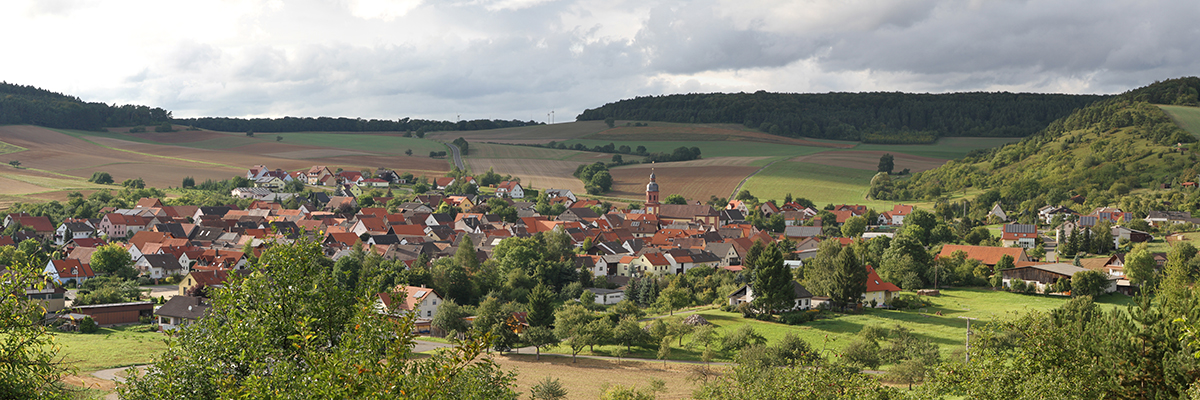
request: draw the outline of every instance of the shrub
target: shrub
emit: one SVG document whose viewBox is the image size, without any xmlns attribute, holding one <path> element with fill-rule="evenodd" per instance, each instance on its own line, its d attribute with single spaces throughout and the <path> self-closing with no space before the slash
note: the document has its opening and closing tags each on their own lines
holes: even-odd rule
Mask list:
<svg viewBox="0 0 1200 400">
<path fill-rule="evenodd" d="M 99 328 L 95 321 L 89 316 L 86 316 L 79 324 L 79 333 L 89 334 L 97 332 Z"/>
<path fill-rule="evenodd" d="M 818 314 L 817 312 L 811 311 L 794 311 L 786 313 L 780 315 L 780 322 L 790 325 L 798 325 L 815 320 Z"/>
</svg>

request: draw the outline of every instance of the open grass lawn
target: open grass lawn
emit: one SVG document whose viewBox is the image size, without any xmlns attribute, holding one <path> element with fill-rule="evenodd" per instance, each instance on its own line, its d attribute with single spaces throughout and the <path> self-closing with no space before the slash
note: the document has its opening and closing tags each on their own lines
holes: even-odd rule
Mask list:
<svg viewBox="0 0 1200 400">
<path fill-rule="evenodd" d="M 1067 297 L 1016 294 L 985 289 L 943 289 L 939 297 L 926 297 L 932 305 L 922 310 L 908 311 L 868 309 L 859 314 L 835 314 L 833 318 L 821 319 L 796 326 L 744 318 L 739 314 L 712 309 L 697 312 L 718 327 L 718 332 L 723 335 L 749 324 L 771 344 L 791 333 L 805 340 L 816 349 L 830 354 L 838 352 L 853 341 L 856 334 L 866 326 L 873 325 L 890 328 L 900 325 L 940 346 L 942 357 L 949 357 L 954 350 L 963 348 L 967 321 L 958 317 L 976 318 L 971 324 L 985 324 L 1032 310 L 1045 311 L 1058 307 L 1067 301 Z M 702 349 L 688 349 L 689 338 L 685 338 L 683 347 L 674 346 L 669 359 L 699 361 Z M 1096 300 L 1105 309 L 1127 306 L 1132 302 L 1131 298 L 1121 295 L 1109 295 Z M 630 357 L 653 359 L 657 358 L 657 345 L 650 348 L 634 348 Z M 609 356 L 617 346 L 597 346 L 595 354 Z M 549 350 L 556 353 L 570 354 L 570 348 L 562 345 Z M 731 361 L 733 354 L 722 353 L 715 361 Z M 677 314 L 674 318 L 684 318 L 689 314 Z M 579 354 L 593 354 L 585 349 Z"/>
<path fill-rule="evenodd" d="M 1177 125 L 1200 138 L 1200 108 L 1196 107 L 1168 105 L 1159 105 L 1172 119 Z"/>
<path fill-rule="evenodd" d="M 746 181 L 742 188 L 748 190 L 760 200 L 774 199 L 781 200 L 789 193 L 796 197 L 806 198 L 821 206 L 828 204 L 863 204 L 878 209 L 891 208 L 892 203 L 866 199 L 869 183 L 876 172 L 810 163 L 789 161 L 779 161 L 767 167 Z"/>
<path fill-rule="evenodd" d="M 109 328 L 103 328 L 94 334 L 61 333 L 55 334 L 55 339 L 61 346 L 60 356 L 68 363 L 77 368 L 81 374 L 99 370 L 150 363 L 167 348 L 164 334 L 156 332 L 140 332 L 148 325 L 134 325 Z"/>
<path fill-rule="evenodd" d="M 994 137 L 943 137 L 933 144 L 913 145 L 867 144 L 860 144 L 854 147 L 853 150 L 876 151 L 886 151 L 947 160 L 961 158 L 971 151 L 978 149 L 993 148 L 1018 141 L 1022 138 Z"/>
<path fill-rule="evenodd" d="M 475 131 L 460 131 L 428 132 L 426 137 L 431 139 L 448 142 L 452 141 L 456 138 L 462 137 L 473 144 L 477 141 L 501 141 L 513 143 L 543 143 L 554 140 L 560 141 L 592 134 L 608 129 L 603 121 L 578 121 L 576 122 L 560 123 Z"/>
<path fill-rule="evenodd" d="M 640 145 L 646 147 L 648 152 L 660 152 L 669 153 L 679 147 L 700 147 L 702 157 L 732 157 L 797 156 L 807 155 L 829 150 L 831 149 L 827 148 L 747 141 L 624 141 L 575 139 L 564 142 L 568 145 L 581 143 L 590 148 L 597 146 L 602 146 L 612 143 L 617 146 L 627 145 L 634 149 Z"/>
</svg>

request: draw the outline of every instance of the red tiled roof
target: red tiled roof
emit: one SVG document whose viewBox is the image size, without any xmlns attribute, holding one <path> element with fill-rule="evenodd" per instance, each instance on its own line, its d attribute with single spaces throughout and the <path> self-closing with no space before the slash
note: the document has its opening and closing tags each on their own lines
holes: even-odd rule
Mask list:
<svg viewBox="0 0 1200 400">
<path fill-rule="evenodd" d="M 872 266 L 868 265 L 864 267 L 868 269 L 868 277 L 866 287 L 866 292 L 886 291 L 891 292 L 898 292 L 902 290 L 890 282 L 883 281 L 876 272 Z"/>
<path fill-rule="evenodd" d="M 982 263 L 988 265 L 996 265 L 1004 255 L 1008 255 L 1012 257 L 1014 261 L 1019 261 L 1024 249 L 1016 247 L 971 246 L 969 245 L 956 245 L 948 244 L 943 246 L 941 251 L 937 257 L 952 257 L 953 253 L 957 251 L 962 251 L 966 253 L 968 258 L 978 260 Z"/>
</svg>

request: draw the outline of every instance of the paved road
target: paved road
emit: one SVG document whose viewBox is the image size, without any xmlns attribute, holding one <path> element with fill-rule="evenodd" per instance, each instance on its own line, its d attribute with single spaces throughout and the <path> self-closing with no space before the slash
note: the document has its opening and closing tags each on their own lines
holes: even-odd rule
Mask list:
<svg viewBox="0 0 1200 400">
<path fill-rule="evenodd" d="M 450 143 L 445 143 L 452 150 L 454 162 L 458 169 L 465 171 L 466 169 L 465 164 L 463 163 L 459 148 L 455 145 Z"/>
</svg>

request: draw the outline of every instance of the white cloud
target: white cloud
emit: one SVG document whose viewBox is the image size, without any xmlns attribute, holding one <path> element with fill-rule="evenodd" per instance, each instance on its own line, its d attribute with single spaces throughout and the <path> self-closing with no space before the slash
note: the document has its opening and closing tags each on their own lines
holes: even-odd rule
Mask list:
<svg viewBox="0 0 1200 400">
<path fill-rule="evenodd" d="M 881 91 L 938 92 L 988 90 L 1113 93 L 1200 70 L 1199 10 L 1187 2 L 1157 2 L 1152 7 L 1133 0 L 1068 0 L 1061 2 L 918 0 L 670 0 L 589 2 L 577 0 L 294 0 L 197 0 L 188 2 L 134 1 L 117 4 L 84 0 L 0 1 L 0 35 L 21 40 L 0 41 L 7 62 L 0 64 L 0 80 L 35 85 L 97 101 L 146 104 L 171 109 L 181 116 L 220 115 L 236 116 L 327 115 L 396 118 L 407 116 L 426 118 L 542 118 L 552 108 L 560 120 L 591 107 L 633 96 L 688 92 L 772 90 L 788 92 Z"/>
</svg>

